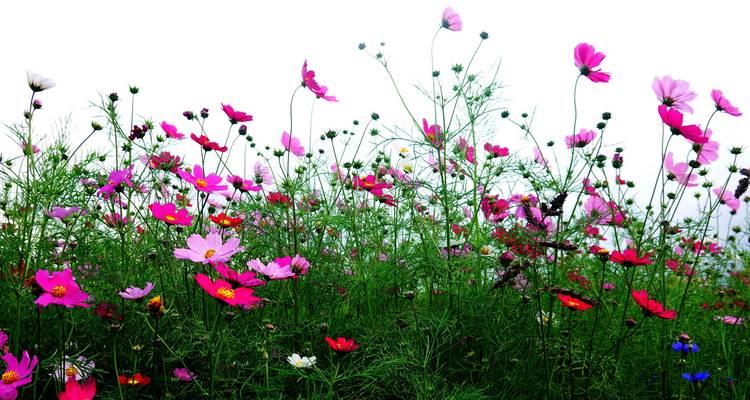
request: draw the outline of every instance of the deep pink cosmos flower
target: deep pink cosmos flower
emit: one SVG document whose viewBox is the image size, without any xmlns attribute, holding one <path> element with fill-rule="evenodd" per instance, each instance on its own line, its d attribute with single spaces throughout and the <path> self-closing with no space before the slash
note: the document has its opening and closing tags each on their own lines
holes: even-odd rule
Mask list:
<svg viewBox="0 0 750 400">
<path fill-rule="evenodd" d="M 153 155 L 149 157 L 145 162 L 149 168 L 164 171 L 168 171 L 176 174 L 178 169 L 182 164 L 180 157 L 173 155 L 169 152 L 164 151 L 157 155 Z"/>
<path fill-rule="evenodd" d="M 170 124 L 165 121 L 162 121 L 160 125 L 163 130 L 168 138 L 170 138 L 174 139 L 181 140 L 185 138 L 185 134 L 178 132 L 176 126 Z"/>
<path fill-rule="evenodd" d="M 292 137 L 289 133 L 283 131 L 281 138 L 281 142 L 285 149 L 289 151 L 298 157 L 304 156 L 305 152 L 304 147 L 300 144 L 300 140 L 296 137 Z"/>
<path fill-rule="evenodd" d="M 509 149 L 506 147 L 502 147 L 498 145 L 493 145 L 489 143 L 485 143 L 484 148 L 484 149 L 494 157 L 505 157 L 509 155 Z"/>
<path fill-rule="evenodd" d="M 282 280 L 290 278 L 295 275 L 291 268 L 291 264 L 289 265 L 282 266 L 274 262 L 270 262 L 265 266 L 258 258 L 247 262 L 249 268 L 267 277 L 272 280 Z"/>
<path fill-rule="evenodd" d="M 221 276 L 236 288 L 241 286 L 248 287 L 262 286 L 265 285 L 265 281 L 258 278 L 254 271 L 247 271 L 240 273 L 232 269 L 223 262 L 210 263 Z"/>
<path fill-rule="evenodd" d="M 697 97 L 696 93 L 690 90 L 689 83 L 683 80 L 674 80 L 671 76 L 667 75 L 660 78 L 655 76 L 652 87 L 658 99 L 663 105 L 677 109 L 689 113 L 693 113 L 693 110 L 688 103 Z"/>
<path fill-rule="evenodd" d="M 740 206 L 740 200 L 734 197 L 732 193 L 721 188 L 714 188 L 713 192 L 717 197 L 719 199 L 719 203 L 725 205 L 731 209 L 732 213 L 736 213 Z"/>
<path fill-rule="evenodd" d="M 178 175 L 184 180 L 190 183 L 199 191 L 209 193 L 216 191 L 228 190 L 228 186 L 221 185 L 222 179 L 221 177 L 212 173 L 207 175 L 205 175 L 203 170 L 200 165 L 196 164 L 193 168 L 192 174 L 182 170 L 178 170 Z"/>
<path fill-rule="evenodd" d="M 343 337 L 339 337 L 335 340 L 329 337 L 325 337 L 325 340 L 331 349 L 338 353 L 347 353 L 355 351 L 359 346 L 354 339 L 348 339 Z"/>
<path fill-rule="evenodd" d="M 73 207 L 65 208 L 67 207 L 54 206 L 51 210 L 45 213 L 48 217 L 58 219 L 62 221 L 70 216 L 79 212 L 81 208 L 77 207 Z"/>
<path fill-rule="evenodd" d="M 240 111 L 235 111 L 231 105 L 224 105 L 222 102 L 222 109 L 230 120 L 230 124 L 235 124 L 239 122 L 249 122 L 253 120 L 253 116 Z"/>
<path fill-rule="evenodd" d="M 262 299 L 253 295 L 254 291 L 252 289 L 244 287 L 234 288 L 228 282 L 218 279 L 212 282 L 211 278 L 204 274 L 197 274 L 195 278 L 196 281 L 206 293 L 231 306 L 240 306 L 244 308 L 252 308 L 257 306 L 262 303 Z"/>
<path fill-rule="evenodd" d="M 0 349 L 3 349 L 7 343 L 9 338 L 7 334 L 2 330 L 0 328 Z"/>
<path fill-rule="evenodd" d="M 81 384 L 74 379 L 68 380 L 65 387 L 65 391 L 58 394 L 58 400 L 89 400 L 93 399 L 96 393 L 96 383 L 94 378 L 89 378 L 85 383 Z"/>
<path fill-rule="evenodd" d="M 665 310 L 663 305 L 659 302 L 655 300 L 649 299 L 648 292 L 645 290 L 633 290 L 631 294 L 636 303 L 640 306 L 643 312 L 645 317 L 655 316 L 663 319 L 667 319 L 671 320 L 676 318 L 677 314 L 676 310 Z"/>
<path fill-rule="evenodd" d="M 35 275 L 36 282 L 44 291 L 37 299 L 35 303 L 43 307 L 53 304 L 60 305 L 70 308 L 79 307 L 88 308 L 90 305 L 86 303 L 89 295 L 81 290 L 74 278 L 70 267 L 61 271 L 57 271 L 50 273 L 46 270 L 38 270 Z"/>
<path fill-rule="evenodd" d="M 652 265 L 652 261 L 648 252 L 641 257 L 639 257 L 635 249 L 627 248 L 624 252 L 616 251 L 612 252 L 610 256 L 610 261 L 627 267 L 648 265 Z"/>
<path fill-rule="evenodd" d="M 262 187 L 255 184 L 252 180 L 247 180 L 237 175 L 231 175 L 231 174 L 226 177 L 227 182 L 231 184 L 234 188 L 242 192 L 246 192 L 251 191 L 256 192 L 261 191 Z"/>
<path fill-rule="evenodd" d="M 274 260 L 279 266 L 283 267 L 290 266 L 292 271 L 296 274 L 301 275 L 305 275 L 309 271 L 310 265 L 309 261 L 300 255 L 296 255 L 293 257 L 288 256 L 277 258 Z"/>
<path fill-rule="evenodd" d="M 148 206 L 154 217 L 170 225 L 192 226 L 192 218 L 187 209 L 183 208 L 178 210 L 174 203 L 159 204 L 157 201 Z"/>
<path fill-rule="evenodd" d="M 675 135 L 680 135 L 693 142 L 699 144 L 704 144 L 708 141 L 707 137 L 703 135 L 702 129 L 696 125 L 683 125 L 683 114 L 678 110 L 673 108 L 671 109 L 662 104 L 658 108 L 658 112 L 664 124 L 670 127 L 671 133 Z"/>
<path fill-rule="evenodd" d="M 32 373 L 38 362 L 37 356 L 30 358 L 28 353 L 24 351 L 21 359 L 19 360 L 10 352 L 6 353 L 0 357 L 6 364 L 6 370 L 1 374 L 0 385 L 0 399 L 4 400 L 8 399 L 13 400 L 18 397 L 17 389 L 32 382 Z"/>
<path fill-rule="evenodd" d="M 175 368 L 173 371 L 173 376 L 179 380 L 179 381 L 186 382 L 190 382 L 194 380 L 196 376 L 196 374 L 187 370 L 186 368 Z"/>
<path fill-rule="evenodd" d="M 325 86 L 319 84 L 315 79 L 315 72 L 312 70 L 308 70 L 307 65 L 307 60 L 305 60 L 301 71 L 302 81 L 301 85 L 307 88 L 318 97 L 330 102 L 338 102 L 337 98 L 334 96 L 327 95 L 328 88 Z"/>
<path fill-rule="evenodd" d="M 207 152 L 212 150 L 223 153 L 229 149 L 225 146 L 222 146 L 217 143 L 212 141 L 205 135 L 198 136 L 191 132 L 191 139 L 200 145 L 203 149 L 203 150 Z"/>
<path fill-rule="evenodd" d="M 454 9 L 449 7 L 443 11 L 441 19 L 441 27 L 453 31 L 462 31 L 462 22 L 460 17 L 458 13 L 456 13 Z"/>
<path fill-rule="evenodd" d="M 107 180 L 106 184 L 99 188 L 98 193 L 102 195 L 106 200 L 115 192 L 122 192 L 125 185 L 132 188 L 133 184 L 131 180 L 133 177 L 132 173 L 133 165 L 131 164 L 128 168 L 111 172 Z"/>
<path fill-rule="evenodd" d="M 432 125 L 429 125 L 426 119 L 423 118 L 423 132 L 426 138 L 437 148 L 441 149 L 443 144 L 444 139 L 442 130 L 440 126 L 436 124 Z"/>
<path fill-rule="evenodd" d="M 722 90 L 713 89 L 711 92 L 711 96 L 715 104 L 716 109 L 727 113 L 733 116 L 741 116 L 742 114 L 737 107 L 733 106 L 723 95 Z"/>
<path fill-rule="evenodd" d="M 594 47 L 586 43 L 579 43 L 574 50 L 574 59 L 575 65 L 579 70 L 580 74 L 586 77 L 593 82 L 608 82 L 610 79 L 610 74 L 594 68 L 598 67 L 605 57 L 604 53 L 596 52 Z"/>
<path fill-rule="evenodd" d="M 147 282 L 143 289 L 136 287 L 132 286 L 126 289 L 122 292 L 118 293 L 120 297 L 129 300 L 139 300 L 143 298 L 149 294 L 153 289 L 155 285 L 151 282 Z"/>
<path fill-rule="evenodd" d="M 675 180 L 683 186 L 692 187 L 698 186 L 694 181 L 698 179 L 697 174 L 692 174 L 688 172 L 688 165 L 682 162 L 678 163 L 673 163 L 673 156 L 671 152 L 669 152 L 664 159 L 664 168 L 668 173 L 668 177 Z"/>
<path fill-rule="evenodd" d="M 709 140 L 704 144 L 693 144 L 693 150 L 697 152 L 697 161 L 703 165 L 707 165 L 719 158 L 718 152 L 719 148 L 719 143 L 715 141 L 710 140 L 713 132 L 708 128 L 705 132 L 705 137 Z"/>
<path fill-rule="evenodd" d="M 574 135 L 566 136 L 565 141 L 568 149 L 577 148 L 581 148 L 592 142 L 597 136 L 596 132 L 592 130 L 581 129 L 578 133 Z"/>
<path fill-rule="evenodd" d="M 205 238 L 197 234 L 190 235 L 187 240 L 188 249 L 181 248 L 174 250 L 174 256 L 178 259 L 188 259 L 194 262 L 199 262 L 205 264 L 213 262 L 226 262 L 233 255 L 243 249 L 239 247 L 240 239 L 235 237 L 231 238 L 225 243 L 222 242 L 222 238 L 219 234 L 213 233 L 208 233 Z"/>
</svg>

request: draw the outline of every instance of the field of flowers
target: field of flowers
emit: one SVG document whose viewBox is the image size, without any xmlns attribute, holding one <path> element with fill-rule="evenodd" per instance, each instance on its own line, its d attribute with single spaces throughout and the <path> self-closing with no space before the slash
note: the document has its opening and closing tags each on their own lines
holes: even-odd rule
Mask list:
<svg viewBox="0 0 750 400">
<path fill-rule="evenodd" d="M 694 113 L 695 94 L 686 81 L 662 75 L 653 80 L 653 111 L 661 120 L 647 142 L 607 146 L 607 127 L 618 115 L 602 110 L 599 121 L 579 120 L 578 89 L 586 84 L 605 91 L 616 67 L 607 65 L 604 51 L 587 43 L 571 44 L 571 59 L 550 62 L 569 70 L 574 115 L 558 141 L 543 142 L 532 127 L 533 115 L 504 107 L 496 69 L 488 73 L 473 62 L 489 34 L 480 32 L 470 60 L 433 73 L 429 83 L 417 87 L 431 112 L 419 116 L 404 98 L 406 83 L 396 81 L 383 45 L 359 44 L 359 53 L 383 68 L 380 78 L 403 108 L 410 124 L 398 127 L 374 113 L 341 129 L 311 131 L 294 118 L 295 100 L 305 96 L 336 104 L 335 76 L 320 78 L 306 60 L 301 65 L 300 83 L 290 96 L 287 130 L 274 139 L 275 146 L 257 145 L 252 136 L 253 113 L 225 103 L 152 120 L 139 120 L 138 87 L 103 96 L 95 103 L 100 115 L 86 132 L 61 134 L 42 143 L 36 121 L 54 81 L 27 71 L 29 93 L 23 118 L 4 125 L 18 147 L 3 150 L 0 162 L 0 374 L 0 399 L 616 399 L 744 399 L 750 396 L 748 333 L 745 323 L 750 305 L 748 186 L 750 175 L 742 144 L 720 144 L 712 138 L 711 121 L 743 116 L 731 100 L 732 87 L 700 96 L 713 109 L 707 116 Z M 437 22 L 432 44 L 463 29 L 460 15 L 448 7 Z M 646 173 L 638 167 L 638 145 L 661 149 L 660 169 Z M 524 148 L 510 148 L 491 126 L 499 126 L 524 138 Z"/>
</svg>

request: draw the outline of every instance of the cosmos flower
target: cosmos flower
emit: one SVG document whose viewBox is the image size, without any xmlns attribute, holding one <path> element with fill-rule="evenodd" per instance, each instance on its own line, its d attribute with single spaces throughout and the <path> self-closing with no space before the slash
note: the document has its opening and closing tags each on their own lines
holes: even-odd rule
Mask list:
<svg viewBox="0 0 750 400">
<path fill-rule="evenodd" d="M 494 157 L 505 157 L 509 155 L 509 149 L 506 147 L 502 147 L 498 145 L 493 145 L 489 143 L 485 143 L 484 148 L 484 149 Z"/>
<path fill-rule="evenodd" d="M 696 125 L 683 125 L 683 114 L 675 108 L 669 108 L 663 104 L 658 107 L 658 111 L 663 123 L 669 127 L 672 134 L 675 135 L 681 135 L 693 143 L 704 144 L 708 141 L 701 128 Z"/>
<path fill-rule="evenodd" d="M 58 394 L 58 400 L 90 400 L 94 398 L 96 393 L 96 383 L 94 378 L 90 378 L 82 384 L 80 384 L 75 380 L 68 380 L 65 386 L 65 391 Z"/>
<path fill-rule="evenodd" d="M 454 9 L 448 6 L 443 12 L 441 18 L 441 27 L 453 31 L 462 31 L 462 22 L 460 17 L 458 13 L 456 13 Z"/>
<path fill-rule="evenodd" d="M 54 371 L 49 375 L 60 381 L 67 382 L 71 380 L 76 381 L 87 379 L 95 367 L 95 362 L 86 358 L 87 357 L 80 356 L 73 358 L 74 357 L 65 356 L 62 362 L 56 366 Z"/>
<path fill-rule="evenodd" d="M 325 86 L 318 83 L 315 78 L 315 72 L 312 70 L 308 70 L 307 65 L 307 60 L 305 60 L 301 71 L 302 81 L 301 85 L 308 88 L 316 96 L 330 102 L 337 102 L 338 100 L 335 96 L 331 96 L 327 94 L 328 88 Z"/>
<path fill-rule="evenodd" d="M 196 373 L 191 372 L 185 368 L 176 368 L 171 372 L 173 372 L 173 376 L 182 382 L 191 382 L 198 376 L 194 374 Z"/>
<path fill-rule="evenodd" d="M 566 295 L 558 292 L 557 296 L 560 301 L 562 305 L 572 310 L 580 311 L 584 311 L 591 308 L 593 305 L 589 302 L 581 298 L 574 296 Z"/>
<path fill-rule="evenodd" d="M 129 300 L 140 300 L 147 296 L 153 289 L 155 285 L 151 282 L 147 282 L 143 289 L 133 286 L 129 287 L 122 292 L 118 293 L 120 297 Z"/>
<path fill-rule="evenodd" d="M 222 153 L 227 151 L 229 149 L 225 146 L 221 146 L 216 142 L 210 141 L 210 139 L 205 135 L 198 136 L 192 133 L 191 134 L 191 139 L 197 143 L 202 147 L 204 151 L 208 152 L 213 150 Z"/>
<path fill-rule="evenodd" d="M 235 237 L 229 239 L 226 243 L 222 243 L 222 239 L 220 235 L 214 233 L 210 233 L 204 238 L 198 234 L 194 234 L 187 238 L 188 249 L 182 248 L 174 250 L 174 256 L 178 259 L 188 259 L 194 262 L 199 262 L 204 264 L 208 264 L 212 262 L 226 262 L 233 255 L 243 249 L 239 247 L 240 239 Z"/>
<path fill-rule="evenodd" d="M 177 139 L 177 140 L 181 140 L 185 138 L 185 134 L 178 132 L 176 126 L 170 124 L 165 121 L 161 121 L 160 125 L 162 129 L 165 133 L 168 138 Z"/>
<path fill-rule="evenodd" d="M 433 125 L 429 125 L 426 119 L 423 118 L 423 132 L 425 136 L 428 140 L 431 143 L 437 148 L 441 149 L 443 144 L 444 139 L 442 129 L 439 125 L 435 124 Z"/>
<path fill-rule="evenodd" d="M 179 170 L 178 174 L 182 179 L 191 184 L 199 191 L 209 193 L 216 191 L 220 191 L 229 189 L 226 185 L 221 185 L 222 179 L 219 175 L 211 173 L 205 176 L 203 168 L 197 164 L 193 168 L 192 173 L 189 173 L 183 170 Z"/>
<path fill-rule="evenodd" d="M 297 368 L 310 368 L 316 364 L 316 356 L 306 357 L 301 357 L 298 353 L 293 353 L 292 355 L 287 357 L 287 361 L 293 366 Z"/>
<path fill-rule="evenodd" d="M 283 280 L 295 276 L 291 264 L 282 266 L 274 262 L 269 262 L 266 266 L 258 259 L 247 261 L 247 266 L 252 270 L 265 276 L 272 280 Z"/>
<path fill-rule="evenodd" d="M 646 317 L 655 316 L 663 319 L 667 319 L 671 320 L 676 318 L 677 314 L 675 310 L 665 310 L 663 305 L 659 302 L 655 300 L 649 299 L 647 290 L 633 290 L 631 294 L 636 303 L 642 308 L 643 312 Z"/>
<path fill-rule="evenodd" d="M 727 316 L 718 316 L 713 319 L 718 320 L 719 320 L 725 325 L 732 326 L 739 325 L 743 325 L 745 321 L 744 318 L 739 317 L 730 315 L 725 315 Z"/>
<path fill-rule="evenodd" d="M 48 270 L 38 270 L 35 275 L 36 283 L 42 288 L 43 292 L 37 299 L 35 303 L 43 307 L 53 304 L 64 306 L 67 308 L 82 307 L 87 309 L 90 305 L 86 303 L 89 295 L 81 290 L 72 274 L 72 270 L 69 267 L 61 271 L 55 271 L 50 274 Z"/>
<path fill-rule="evenodd" d="M 67 207 L 53 206 L 51 210 L 45 213 L 48 217 L 57 219 L 62 221 L 70 216 L 79 212 L 81 207 L 71 207 L 65 208 Z"/>
<path fill-rule="evenodd" d="M 688 165 L 682 162 L 674 164 L 672 152 L 669 152 L 664 159 L 664 168 L 667 172 L 669 178 L 676 180 L 680 184 L 689 187 L 696 187 L 698 184 L 694 182 L 698 179 L 697 174 L 688 173 Z"/>
<path fill-rule="evenodd" d="M 257 160 L 253 167 L 254 179 L 255 184 L 265 186 L 269 186 L 273 184 L 273 176 L 269 168 Z"/>
<path fill-rule="evenodd" d="M 701 165 L 707 165 L 719 158 L 718 152 L 719 148 L 719 143 L 715 141 L 710 140 L 712 133 L 711 129 L 707 129 L 704 136 L 709 140 L 704 144 L 694 144 L 693 149 L 697 154 L 697 161 L 701 163 Z"/>
<path fill-rule="evenodd" d="M 231 105 L 224 105 L 222 102 L 222 109 L 230 120 L 230 124 L 235 124 L 239 122 L 249 122 L 253 120 L 253 116 L 240 111 L 235 111 Z"/>
<path fill-rule="evenodd" d="M 597 134 L 595 131 L 591 130 L 581 129 L 577 134 L 573 135 L 566 136 L 565 139 L 566 145 L 568 149 L 585 147 L 586 145 L 590 143 L 596 138 Z"/>
<path fill-rule="evenodd" d="M 265 281 L 258 278 L 255 272 L 251 271 L 247 271 L 240 273 L 232 269 L 223 262 L 211 263 L 211 264 L 221 277 L 230 283 L 235 288 L 242 286 L 249 287 L 261 286 L 265 285 Z"/>
<path fill-rule="evenodd" d="M 725 205 L 730 208 L 731 212 L 736 213 L 740 206 L 740 199 L 735 198 L 731 192 L 726 190 L 722 190 L 722 188 L 715 188 L 712 190 L 719 200 L 719 203 Z"/>
<path fill-rule="evenodd" d="M 246 192 L 251 191 L 256 192 L 261 191 L 262 187 L 255 184 L 252 180 L 247 180 L 237 175 L 231 175 L 231 174 L 226 177 L 227 182 L 231 184 L 233 188 L 242 192 Z"/>
<path fill-rule="evenodd" d="M 625 218 L 622 212 L 615 202 L 608 202 L 596 195 L 590 195 L 586 202 L 584 205 L 584 212 L 591 223 L 602 225 L 621 225 Z"/>
<path fill-rule="evenodd" d="M 26 73 L 28 86 L 30 87 L 33 92 L 40 92 L 52 88 L 56 85 L 54 81 L 50 79 L 44 77 L 36 73 L 27 70 Z"/>
<path fill-rule="evenodd" d="M 718 111 L 722 111 L 733 116 L 741 116 L 742 114 L 737 107 L 733 106 L 728 99 L 725 98 L 721 90 L 713 89 L 711 93 L 711 96 L 715 104 L 715 106 Z"/>
<path fill-rule="evenodd" d="M 610 79 L 610 74 L 594 68 L 598 67 L 605 57 L 604 53 L 596 52 L 594 47 L 586 43 L 579 43 L 574 50 L 574 62 L 580 73 L 582 75 L 586 77 L 593 82 L 608 82 Z"/>
<path fill-rule="evenodd" d="M 17 389 L 32 382 L 32 373 L 38 362 L 37 356 L 30 358 L 28 353 L 24 351 L 21 359 L 19 360 L 10 352 L 3 354 L 0 358 L 6 363 L 6 370 L 1 374 L 0 385 L 0 399 L 5 400 L 14 400 L 18 397 Z"/>
<path fill-rule="evenodd" d="M 285 149 L 289 151 L 295 155 L 295 156 L 300 157 L 304 156 L 305 152 L 304 147 L 300 144 L 300 140 L 296 137 L 292 137 L 289 133 L 283 131 L 281 138 L 281 142 Z"/>
<path fill-rule="evenodd" d="M 169 203 L 163 204 L 156 202 L 149 205 L 149 208 L 155 218 L 168 224 L 169 225 L 191 226 L 193 218 L 189 213 L 187 209 L 183 208 L 178 210 L 174 203 Z"/>
<path fill-rule="evenodd" d="M 658 99 L 664 106 L 671 107 L 689 113 L 693 113 L 693 110 L 688 103 L 697 97 L 696 93 L 690 90 L 689 83 L 683 80 L 674 80 L 671 76 L 667 75 L 660 78 L 655 76 L 652 87 Z"/>
<path fill-rule="evenodd" d="M 628 248 L 623 252 L 617 251 L 613 251 L 610 257 L 610 261 L 627 267 L 647 265 L 651 265 L 652 261 L 648 252 L 641 257 L 639 257 L 635 249 Z"/>
<path fill-rule="evenodd" d="M 0 328 L 0 349 L 3 349 L 7 343 L 9 338 L 7 334 L 2 330 Z"/>
<path fill-rule="evenodd" d="M 98 193 L 102 195 L 106 200 L 115 192 L 122 192 L 125 185 L 132 188 L 133 184 L 131 180 L 133 177 L 132 173 L 133 165 L 131 164 L 128 168 L 111 172 L 107 180 L 106 184 L 98 189 Z"/>
<path fill-rule="evenodd" d="M 329 337 L 325 337 L 325 340 L 331 349 L 338 353 L 347 353 L 352 352 L 358 349 L 359 345 L 355 343 L 355 339 L 347 339 L 343 337 L 339 337 L 335 340 Z"/>
<path fill-rule="evenodd" d="M 212 281 L 211 278 L 204 274 L 196 274 L 195 279 L 199 286 L 207 293 L 213 297 L 231 306 L 239 306 L 245 308 L 252 308 L 257 306 L 262 303 L 262 299 L 253 295 L 254 291 L 252 289 L 245 287 L 234 288 L 231 284 L 223 280 L 219 279 Z"/>
<path fill-rule="evenodd" d="M 241 225 L 244 219 L 236 217 L 232 217 L 222 212 L 217 215 L 210 215 L 209 218 L 210 220 L 218 225 L 222 228 L 232 228 Z"/>
<path fill-rule="evenodd" d="M 281 268 L 285 267 L 290 266 L 292 271 L 296 274 L 305 275 L 309 271 L 310 265 L 309 261 L 299 255 L 295 255 L 294 257 L 287 256 L 275 259 L 274 262 L 278 264 Z"/>
<path fill-rule="evenodd" d="M 120 385 L 135 387 L 145 386 L 151 383 L 151 377 L 145 376 L 140 373 L 135 373 L 134 375 L 128 376 L 123 374 L 118 376 L 118 381 Z"/>
</svg>

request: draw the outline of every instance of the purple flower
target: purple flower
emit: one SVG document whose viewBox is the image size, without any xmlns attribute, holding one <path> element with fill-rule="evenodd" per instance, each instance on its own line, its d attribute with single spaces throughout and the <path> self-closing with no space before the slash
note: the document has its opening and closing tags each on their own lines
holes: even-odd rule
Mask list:
<svg viewBox="0 0 750 400">
<path fill-rule="evenodd" d="M 80 207 L 73 207 L 65 208 L 67 207 L 54 206 L 51 210 L 45 213 L 48 217 L 58 219 L 62 221 L 68 217 L 80 211 Z"/>
<path fill-rule="evenodd" d="M 153 289 L 155 285 L 151 282 L 147 282 L 145 287 L 143 289 L 136 287 L 132 286 L 119 293 L 119 296 L 125 299 L 130 300 L 139 300 L 143 298 L 149 294 Z"/>
<path fill-rule="evenodd" d="M 2 330 L 0 330 L 0 349 L 2 349 L 7 343 L 9 338 L 7 334 Z"/>
<path fill-rule="evenodd" d="M 194 380 L 196 376 L 195 374 L 189 371 L 185 368 L 176 368 L 173 370 L 173 374 L 179 381 L 186 382 L 190 382 Z"/>
</svg>

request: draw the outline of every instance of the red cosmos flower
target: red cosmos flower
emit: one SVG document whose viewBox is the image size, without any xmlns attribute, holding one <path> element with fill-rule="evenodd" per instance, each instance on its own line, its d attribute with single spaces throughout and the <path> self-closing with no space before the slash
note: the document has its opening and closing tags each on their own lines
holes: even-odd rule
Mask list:
<svg viewBox="0 0 750 400">
<path fill-rule="evenodd" d="M 338 337 L 335 341 L 329 337 L 325 337 L 325 341 L 326 341 L 330 348 L 338 353 L 347 353 L 352 352 L 358 349 L 359 345 L 355 343 L 354 339 L 347 339 L 343 337 Z"/>
<path fill-rule="evenodd" d="M 670 127 L 671 133 L 674 135 L 680 135 L 694 143 L 699 144 L 706 144 L 710 138 L 704 135 L 702 129 L 696 125 L 687 125 L 683 126 L 683 114 L 675 108 L 669 108 L 663 104 L 658 107 L 658 112 L 664 124 Z"/>
<path fill-rule="evenodd" d="M 151 378 L 147 376 L 144 376 L 139 373 L 137 373 L 131 376 L 121 375 L 118 376 L 118 380 L 121 385 L 136 387 L 143 386 L 147 385 L 151 383 Z"/>
<path fill-rule="evenodd" d="M 224 105 L 222 102 L 222 109 L 229 118 L 231 124 L 235 124 L 239 122 L 249 122 L 253 120 L 253 116 L 240 111 L 235 111 L 231 105 Z"/>
<path fill-rule="evenodd" d="M 291 199 L 287 196 L 281 193 L 277 192 L 270 192 L 267 196 L 267 201 L 272 204 L 275 205 L 279 204 L 283 206 L 287 206 L 291 205 Z"/>
<path fill-rule="evenodd" d="M 199 274 L 194 278 L 205 292 L 219 300 L 224 302 L 231 306 L 240 306 L 244 308 L 250 308 L 258 306 L 262 301 L 262 299 L 253 295 L 254 291 L 252 289 L 245 287 L 234 288 L 231 284 L 223 280 L 217 279 L 214 283 L 211 278 L 204 274 Z"/>
<path fill-rule="evenodd" d="M 579 311 L 584 311 L 592 307 L 593 305 L 584 299 L 559 293 L 556 295 L 562 304 L 562 305 L 572 310 Z"/>
<path fill-rule="evenodd" d="M 665 310 L 663 305 L 659 302 L 648 298 L 648 292 L 645 290 L 632 290 L 632 296 L 636 303 L 642 308 L 645 317 L 656 316 L 663 319 L 675 319 L 677 315 L 676 311 L 672 310 Z"/>
<path fill-rule="evenodd" d="M 240 218 L 236 217 L 231 217 L 222 212 L 216 216 L 212 215 L 209 216 L 210 220 L 223 228 L 232 228 L 240 225 L 244 221 Z"/>
<path fill-rule="evenodd" d="M 193 133 L 191 133 L 191 139 L 200 145 L 201 145 L 204 151 L 209 151 L 214 150 L 220 152 L 226 152 L 228 148 L 225 146 L 221 146 L 217 143 L 209 140 L 209 139 L 206 135 L 202 135 L 199 137 Z"/>
<path fill-rule="evenodd" d="M 151 156 L 148 160 L 148 164 L 149 168 L 158 170 L 167 171 L 174 173 L 177 173 L 178 168 L 182 165 L 180 157 L 172 155 L 170 152 L 162 152 L 158 155 Z"/>
<path fill-rule="evenodd" d="M 636 251 L 632 248 L 628 248 L 623 252 L 613 251 L 610 257 L 610 261 L 628 267 L 646 265 L 651 265 L 652 261 L 649 253 L 643 254 L 645 255 L 639 258 Z"/>
<path fill-rule="evenodd" d="M 393 185 L 389 183 L 380 181 L 380 183 L 377 179 L 373 174 L 369 174 L 363 178 L 356 176 L 353 177 L 353 186 L 358 189 L 362 189 L 369 192 L 377 197 L 383 196 L 383 190 L 392 188 Z"/>
</svg>

